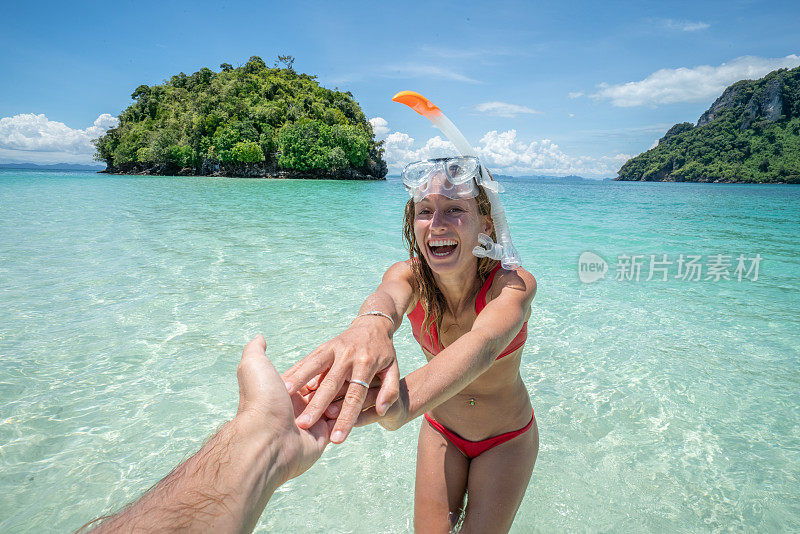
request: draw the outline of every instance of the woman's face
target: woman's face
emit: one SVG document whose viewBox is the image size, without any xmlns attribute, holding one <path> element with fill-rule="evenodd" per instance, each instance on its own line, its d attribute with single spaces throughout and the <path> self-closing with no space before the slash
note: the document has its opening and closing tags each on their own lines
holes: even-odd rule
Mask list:
<svg viewBox="0 0 800 534">
<path fill-rule="evenodd" d="M 492 226 L 490 220 L 479 213 L 478 205 L 475 199 L 451 199 L 443 195 L 436 194 L 428 196 L 415 204 L 414 231 L 417 244 L 432 270 L 438 273 L 462 269 L 468 263 L 478 260 L 472 253 L 473 248 L 478 245 L 478 233 L 491 234 Z"/>
</svg>

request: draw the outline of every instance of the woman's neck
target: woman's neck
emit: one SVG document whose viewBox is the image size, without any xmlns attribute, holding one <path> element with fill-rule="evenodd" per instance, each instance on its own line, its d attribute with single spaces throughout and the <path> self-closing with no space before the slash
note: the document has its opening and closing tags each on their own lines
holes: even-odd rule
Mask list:
<svg viewBox="0 0 800 534">
<path fill-rule="evenodd" d="M 480 281 L 477 275 L 477 262 L 473 262 L 462 271 L 440 275 L 434 272 L 434 278 L 438 287 L 444 296 L 447 306 L 447 310 L 456 318 L 462 315 L 469 306 L 471 300 L 477 293 L 480 287 Z"/>
</svg>

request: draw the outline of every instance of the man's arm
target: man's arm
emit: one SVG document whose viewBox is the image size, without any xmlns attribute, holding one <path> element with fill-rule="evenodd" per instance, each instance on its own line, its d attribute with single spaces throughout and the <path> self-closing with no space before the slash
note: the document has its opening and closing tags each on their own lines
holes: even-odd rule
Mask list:
<svg viewBox="0 0 800 534">
<path fill-rule="evenodd" d="M 245 422 L 234 419 L 226 424 L 192 457 L 174 470 L 131 506 L 102 523 L 94 532 L 130 532 L 139 530 L 146 532 L 180 530 L 201 530 L 227 532 L 244 532 L 252 530 L 271 495 L 283 480 L 276 443 Z"/>
<path fill-rule="evenodd" d="M 294 423 L 294 417 L 305 408 L 306 400 L 297 394 L 290 398 L 280 377 L 265 355 L 266 343 L 260 334 L 246 346 L 237 372 L 240 394 L 239 409 L 234 419 L 228 422 L 192 457 L 180 465 L 131 506 L 102 522 L 94 532 L 172 531 L 177 530 L 227 532 L 251 532 L 272 494 L 284 482 L 304 472 L 320 456 L 328 441 L 330 430 L 328 420 L 321 420 L 308 430 L 299 430 Z"/>
</svg>

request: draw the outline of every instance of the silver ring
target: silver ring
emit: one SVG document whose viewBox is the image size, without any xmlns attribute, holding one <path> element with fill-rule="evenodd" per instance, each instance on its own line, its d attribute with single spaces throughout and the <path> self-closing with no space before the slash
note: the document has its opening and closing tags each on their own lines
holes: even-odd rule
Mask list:
<svg viewBox="0 0 800 534">
<path fill-rule="evenodd" d="M 360 384 L 359 385 L 363 386 L 368 389 L 370 388 L 369 382 L 368 384 L 367 382 L 360 380 L 352 379 L 351 378 L 350 383 Z"/>
</svg>

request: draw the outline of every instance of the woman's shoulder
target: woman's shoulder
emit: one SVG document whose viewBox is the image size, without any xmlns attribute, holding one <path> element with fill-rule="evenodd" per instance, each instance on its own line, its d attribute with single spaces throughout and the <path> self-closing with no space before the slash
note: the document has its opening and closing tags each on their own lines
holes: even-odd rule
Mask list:
<svg viewBox="0 0 800 534">
<path fill-rule="evenodd" d="M 393 278 L 399 278 L 410 281 L 413 280 L 413 276 L 412 259 L 407 259 L 409 260 L 400 261 L 393 263 L 386 271 L 384 277 L 389 276 Z"/>
<path fill-rule="evenodd" d="M 532 299 L 536 292 L 537 286 L 537 282 L 533 274 L 521 267 L 513 269 L 506 269 L 502 268 L 498 269 L 489 292 L 492 297 L 498 296 L 506 288 L 524 292 L 527 296 Z"/>
</svg>

